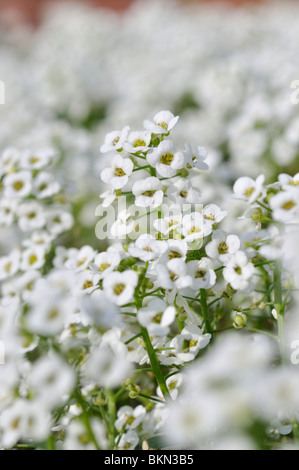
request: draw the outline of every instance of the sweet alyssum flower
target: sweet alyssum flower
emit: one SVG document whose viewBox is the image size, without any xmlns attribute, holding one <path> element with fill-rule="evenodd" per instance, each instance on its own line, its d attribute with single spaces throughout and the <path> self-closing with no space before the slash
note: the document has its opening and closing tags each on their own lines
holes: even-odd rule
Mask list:
<svg viewBox="0 0 299 470">
<path fill-rule="evenodd" d="M 186 242 L 191 243 L 202 240 L 204 236 L 208 233 L 204 231 L 204 220 L 202 214 L 198 212 L 193 212 L 190 214 L 183 216 L 181 225 L 178 229 L 179 233 L 183 235 Z M 211 229 L 208 230 L 211 232 Z"/>
<path fill-rule="evenodd" d="M 216 275 L 213 269 L 213 265 L 212 261 L 208 258 L 201 258 L 201 261 L 191 261 L 187 264 L 188 272 L 192 278 L 192 284 L 190 287 L 195 290 L 204 289 L 208 289 L 214 286 L 216 282 Z"/>
<path fill-rule="evenodd" d="M 31 172 L 27 171 L 19 171 L 19 172 L 6 175 L 3 181 L 4 191 L 4 196 L 7 198 L 24 198 L 30 195 L 32 188 L 32 176 Z"/>
<path fill-rule="evenodd" d="M 235 183 L 233 187 L 234 194 L 236 198 L 241 199 L 250 203 L 255 201 L 262 196 L 265 192 L 264 186 L 265 176 L 260 174 L 255 181 L 249 177 L 242 177 L 238 179 Z"/>
<path fill-rule="evenodd" d="M 250 280 L 255 270 L 254 266 L 248 259 L 246 255 L 243 251 L 238 251 L 231 255 L 223 255 L 222 260 L 226 266 L 223 270 L 223 274 L 224 278 L 234 289 L 239 290 L 243 290 L 247 288 Z M 226 258 L 223 257 L 226 256 Z"/>
<path fill-rule="evenodd" d="M 11 252 L 10 255 L 6 256 L 0 258 L 0 280 L 2 280 L 10 277 L 17 273 L 20 267 L 20 260 L 21 254 L 20 250 L 16 249 Z"/>
<path fill-rule="evenodd" d="M 118 431 L 128 430 L 132 430 L 138 427 L 146 416 L 146 409 L 141 405 L 136 406 L 138 407 L 133 408 L 129 406 L 124 406 L 119 409 L 117 413 L 117 419 L 115 422 L 115 426 Z"/>
<path fill-rule="evenodd" d="M 103 281 L 103 288 L 108 298 L 117 305 L 123 305 L 129 302 L 133 299 L 134 292 L 138 282 L 138 276 L 136 272 L 132 270 L 128 270 L 123 272 L 114 272 L 108 273 L 105 277 Z"/>
<path fill-rule="evenodd" d="M 294 221 L 298 218 L 299 196 L 299 190 L 296 186 L 296 188 L 291 188 L 286 191 L 278 193 L 278 194 L 273 196 L 270 200 L 270 206 L 273 211 L 273 215 L 274 219 L 279 221 L 290 222 Z"/>
<path fill-rule="evenodd" d="M 3 197 L 0 201 L 0 226 L 8 227 L 12 225 L 16 212 L 18 205 L 17 201 L 9 199 L 4 199 Z"/>
<path fill-rule="evenodd" d="M 186 164 L 184 154 L 181 152 L 177 152 L 175 145 L 172 141 L 168 140 L 164 140 L 159 144 L 157 148 L 152 149 L 148 152 L 146 157 L 149 164 L 157 171 L 160 176 L 168 178 L 177 174 L 177 170 L 184 168 L 185 164 Z"/>
<path fill-rule="evenodd" d="M 158 285 L 166 289 L 183 289 L 191 285 L 192 281 L 191 277 L 188 273 L 187 266 L 183 259 L 175 258 L 170 260 L 165 264 L 157 264 L 155 268 L 157 277 Z"/>
<path fill-rule="evenodd" d="M 221 261 L 223 255 L 236 253 L 240 247 L 240 240 L 238 236 L 233 234 L 228 234 L 219 229 L 213 232 L 212 236 L 212 240 L 206 245 L 205 249 L 207 256 L 213 259 L 218 259 Z"/>
<path fill-rule="evenodd" d="M 30 201 L 22 203 L 19 207 L 17 211 L 18 219 L 18 223 L 21 230 L 25 232 L 31 231 L 43 228 L 46 224 L 46 219 L 43 207 L 39 203 L 35 201 Z"/>
<path fill-rule="evenodd" d="M 184 179 L 180 179 L 172 185 L 170 185 L 167 191 L 167 195 L 174 203 L 179 204 L 199 204 L 201 201 L 201 193 L 199 189 L 193 186 L 191 182 Z"/>
<path fill-rule="evenodd" d="M 115 252 L 101 252 L 94 257 L 94 261 L 90 264 L 90 268 L 94 271 L 92 272 L 99 274 L 100 278 L 104 277 L 110 272 L 117 268 L 121 260 L 121 257 L 119 253 Z"/>
<path fill-rule="evenodd" d="M 129 177 L 132 173 L 134 165 L 130 158 L 125 158 L 120 155 L 115 155 L 112 160 L 111 167 L 105 168 L 101 173 L 101 178 L 103 182 L 108 184 L 112 186 L 112 188 L 116 189 L 120 189 L 128 183 Z"/>
<path fill-rule="evenodd" d="M 144 131 L 133 131 L 128 134 L 126 141 L 124 143 L 124 150 L 128 152 L 129 153 L 135 154 L 141 152 L 147 152 L 149 149 L 149 147 L 151 139 L 151 133 Z"/>
<path fill-rule="evenodd" d="M 135 242 L 129 245 L 128 250 L 129 255 L 133 257 L 138 258 L 145 262 L 154 260 L 160 257 L 163 252 L 167 249 L 167 242 L 158 240 L 154 236 L 147 234 L 141 234 Z"/>
<path fill-rule="evenodd" d="M 60 192 L 60 186 L 58 182 L 57 182 L 52 174 L 47 172 L 40 172 L 34 180 L 33 185 L 33 192 L 35 196 L 39 199 L 42 199 L 51 197 L 56 194 Z"/>
<path fill-rule="evenodd" d="M 176 314 L 176 310 L 173 306 L 169 306 L 161 299 L 156 298 L 150 301 L 147 306 L 139 310 L 137 317 L 139 322 L 142 326 L 146 327 L 150 335 L 157 336 L 164 336 L 168 334 L 170 325 L 174 322 Z"/>
<path fill-rule="evenodd" d="M 187 168 L 191 168 L 194 167 L 198 169 L 199 170 L 207 170 L 210 168 L 209 167 L 205 161 L 206 160 L 208 155 L 207 151 L 204 147 L 196 146 L 192 146 L 186 142 L 185 147 L 185 151 L 187 166 Z"/>
<path fill-rule="evenodd" d="M 105 138 L 105 143 L 101 146 L 100 150 L 103 154 L 112 150 L 121 150 L 125 141 L 127 140 L 127 137 L 130 130 L 130 126 L 126 126 L 120 131 L 113 131 L 108 133 Z"/>
<path fill-rule="evenodd" d="M 162 183 L 158 178 L 154 177 L 148 177 L 141 181 L 135 182 L 132 188 L 132 192 L 135 197 L 135 205 L 138 207 L 149 207 L 152 209 L 159 207 L 162 203 L 164 194 L 162 188 L 163 188 Z"/>
<path fill-rule="evenodd" d="M 168 134 L 174 127 L 178 121 L 179 120 L 179 116 L 175 116 L 169 111 L 161 111 L 155 115 L 152 121 L 148 120 L 145 120 L 143 124 L 144 128 L 154 134 Z"/>
</svg>

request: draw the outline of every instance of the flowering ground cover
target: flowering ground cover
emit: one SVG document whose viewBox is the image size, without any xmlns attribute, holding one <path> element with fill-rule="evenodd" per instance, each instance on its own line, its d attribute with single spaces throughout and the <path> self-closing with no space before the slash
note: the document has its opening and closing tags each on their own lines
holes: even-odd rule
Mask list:
<svg viewBox="0 0 299 470">
<path fill-rule="evenodd" d="M 299 327 L 298 316 L 299 168 L 298 164 L 299 122 L 296 83 L 298 64 L 298 6 L 269 4 L 251 9 L 227 10 L 220 6 L 182 6 L 174 2 L 139 2 L 119 18 L 115 13 L 81 7 L 58 6 L 49 11 L 39 29 L 33 31 L 24 26 L 12 31 L 0 26 L 0 77 L 5 87 L 5 104 L 0 105 L 0 449 L 98 450 L 181 449 L 299 449 Z"/>
</svg>

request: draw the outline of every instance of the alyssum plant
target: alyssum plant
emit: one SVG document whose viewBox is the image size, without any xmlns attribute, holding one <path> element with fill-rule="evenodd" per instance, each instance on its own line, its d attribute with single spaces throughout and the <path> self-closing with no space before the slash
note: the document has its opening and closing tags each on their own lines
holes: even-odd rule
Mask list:
<svg viewBox="0 0 299 470">
<path fill-rule="evenodd" d="M 73 221 L 61 184 L 56 183 L 52 168 L 56 153 L 46 149 L 37 152 L 8 149 L 2 154 L 0 165 L 1 190 L 0 224 L 9 228 L 16 224 L 26 237 L 14 251 L 0 258 L 1 297 L 0 312 L 0 339 L 5 343 L 6 361 L 0 368 L 0 443 L 2 448 L 99 449 L 115 449 L 162 448 L 169 445 L 179 448 L 274 448 L 286 441 L 293 444 L 298 440 L 299 378 L 297 369 L 290 364 L 284 330 L 286 313 L 292 303 L 296 277 L 289 246 L 297 241 L 299 191 L 298 176 L 280 175 L 278 182 L 267 186 L 262 175 L 255 180 L 248 177 L 239 178 L 234 185 L 234 196 L 247 204 L 245 230 L 226 232 L 219 225 L 228 214 L 215 204 L 201 205 L 201 193 L 195 182 L 202 171 L 207 171 L 206 154 L 201 147 L 185 144 L 184 150 L 178 150 L 170 135 L 178 120 L 170 111 L 161 111 L 151 121 L 146 119 L 142 130 L 132 131 L 129 127 L 107 134 L 101 153 L 111 152 L 110 164 L 101 173 L 102 181 L 110 185 L 108 191 L 101 195 L 103 207 L 116 206 L 119 198 L 126 196 L 127 207 L 119 212 L 108 235 L 115 240 L 104 252 L 98 252 L 92 247 L 68 248 L 59 244 L 58 236 L 72 227 Z M 144 210 L 141 216 L 130 210 L 133 206 Z"/>
</svg>

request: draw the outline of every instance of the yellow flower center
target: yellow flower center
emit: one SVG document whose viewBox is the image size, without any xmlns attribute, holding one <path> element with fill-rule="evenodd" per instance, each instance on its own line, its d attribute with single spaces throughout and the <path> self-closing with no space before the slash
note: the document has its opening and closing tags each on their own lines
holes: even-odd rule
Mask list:
<svg viewBox="0 0 299 470">
<path fill-rule="evenodd" d="M 226 243 L 225 242 L 221 242 L 218 246 L 218 253 L 221 254 L 227 254 L 228 250 L 228 247 Z"/>
<path fill-rule="evenodd" d="M 137 139 L 134 143 L 134 148 L 140 147 L 144 147 L 146 146 L 146 142 L 145 141 L 141 139 Z"/>
<path fill-rule="evenodd" d="M 36 255 L 34 254 L 32 254 L 29 258 L 29 259 L 28 261 L 30 265 L 33 265 L 38 259 Z"/>
<path fill-rule="evenodd" d="M 83 283 L 83 288 L 84 290 L 89 288 L 93 287 L 93 282 L 89 280 L 86 280 L 84 284 Z"/>
<path fill-rule="evenodd" d="M 23 188 L 24 184 L 22 181 L 17 181 L 13 184 L 13 188 L 17 191 L 19 191 Z"/>
<path fill-rule="evenodd" d="M 145 191 L 145 192 L 141 194 L 144 196 L 149 197 L 153 197 L 156 191 L 154 190 L 147 190 L 149 191 Z"/>
<path fill-rule="evenodd" d="M 245 195 L 249 198 L 252 194 L 255 188 L 253 187 L 246 189 L 244 192 Z"/>
<path fill-rule="evenodd" d="M 102 272 L 103 272 L 112 265 L 108 264 L 110 263 L 102 263 L 99 267 L 99 271 Z"/>
<path fill-rule="evenodd" d="M 286 202 L 282 205 L 282 209 L 286 210 L 288 211 L 292 209 L 296 204 L 293 200 L 291 200 Z"/>
<path fill-rule="evenodd" d="M 173 160 L 174 156 L 174 155 L 168 152 L 164 154 L 163 154 L 160 159 L 160 162 L 165 165 L 168 165 L 169 166 Z"/>
<path fill-rule="evenodd" d="M 165 129 L 166 130 L 168 130 L 168 125 L 165 121 L 161 121 L 163 122 L 158 123 L 158 127 L 159 126 Z"/>
<path fill-rule="evenodd" d="M 113 292 L 114 290 L 114 294 L 118 296 L 121 295 L 125 288 L 126 287 L 124 283 L 121 283 L 114 285 Z"/>
<path fill-rule="evenodd" d="M 115 168 L 114 175 L 114 176 L 119 177 L 125 176 L 125 173 L 123 169 L 121 168 Z"/>
</svg>

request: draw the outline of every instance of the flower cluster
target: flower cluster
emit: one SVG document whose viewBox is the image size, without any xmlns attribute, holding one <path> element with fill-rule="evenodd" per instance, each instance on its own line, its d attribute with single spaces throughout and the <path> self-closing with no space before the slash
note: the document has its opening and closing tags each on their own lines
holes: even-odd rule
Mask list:
<svg viewBox="0 0 299 470">
<path fill-rule="evenodd" d="M 6 105 L 0 111 L 0 449 L 98 450 L 105 449 L 250 449 L 298 448 L 299 430 L 298 373 L 299 355 L 298 289 L 299 195 L 297 108 L 290 101 L 290 83 L 295 79 L 298 48 L 298 7 L 270 6 L 231 10 L 223 22 L 223 10 L 208 6 L 182 7 L 173 2 L 137 2 L 121 19 L 106 11 L 56 5 L 37 30 L 6 30 L 0 19 L 0 77 L 7 85 Z M 101 218 L 94 235 L 94 210 L 100 194 L 101 203 L 96 212 Z"/>
<path fill-rule="evenodd" d="M 282 174 L 275 184 L 265 184 L 265 176 L 239 178 L 234 185 L 233 196 L 247 206 L 243 215 L 253 232 L 240 233 L 235 219 L 235 231 L 227 231 L 221 226 L 229 214 L 215 203 L 202 205 L 200 188 L 193 182 L 200 180 L 207 169 L 206 154 L 201 147 L 187 143 L 181 151 L 169 137 L 179 119 L 169 111 L 161 111 L 136 131 L 127 126 L 119 131 L 108 132 L 101 150 L 109 155 L 109 165 L 101 171 L 102 181 L 110 187 L 101 197 L 106 208 L 114 207 L 117 216 L 110 229 L 114 241 L 103 251 L 88 245 L 69 247 L 60 243 L 59 235 L 72 227 L 73 218 L 69 211 L 61 208 L 63 182 L 58 183 L 49 169 L 55 157 L 51 150 L 28 151 L 6 150 L 1 157 L 2 207 L 14 208 L 10 216 L 3 211 L 3 226 L 17 225 L 29 237 L 8 255 L 0 258 L 1 288 L 0 319 L 0 340 L 5 346 L 5 364 L 0 367 L 0 441 L 3 448 L 31 447 L 57 449 L 138 449 L 143 445 L 158 448 L 168 445 L 184 448 L 217 448 L 228 447 L 255 448 L 282 445 L 283 436 L 296 437 L 298 427 L 297 371 L 290 363 L 284 336 L 285 314 L 291 303 L 296 274 L 285 245 L 286 233 L 296 239 L 298 220 L 298 178 Z M 124 196 L 129 206 L 117 213 L 118 202 Z M 130 206 L 144 210 L 140 216 Z M 115 240 L 120 234 L 126 237 L 124 241 Z M 269 387 L 272 391 L 271 401 L 267 400 Z"/>
</svg>

